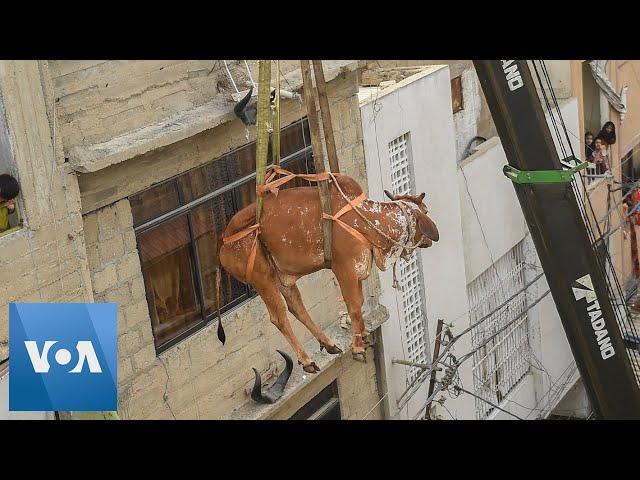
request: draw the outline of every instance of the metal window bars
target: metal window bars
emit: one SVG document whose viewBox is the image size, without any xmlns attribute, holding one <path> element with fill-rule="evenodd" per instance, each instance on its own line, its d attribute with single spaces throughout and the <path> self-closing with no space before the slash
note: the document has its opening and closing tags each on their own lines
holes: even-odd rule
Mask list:
<svg viewBox="0 0 640 480">
<path fill-rule="evenodd" d="M 420 258 L 415 254 L 408 261 L 399 260 L 399 288 L 401 296 L 402 306 L 401 317 L 403 329 L 403 338 L 406 348 L 407 361 L 426 364 L 429 360 L 429 353 L 424 287 Z M 409 133 L 405 133 L 389 142 L 388 146 L 391 176 L 391 189 L 393 193 L 399 195 L 412 193 L 415 189 L 413 179 L 410 151 Z M 407 383 L 412 382 L 422 371 L 416 367 L 411 367 L 407 376 Z"/>
<path fill-rule="evenodd" d="M 471 323 L 475 324 L 507 299 L 513 297 L 506 308 L 499 309 L 472 331 L 472 344 L 475 348 L 486 342 L 474 355 L 472 368 L 475 393 L 480 397 L 499 405 L 525 376 L 530 368 L 527 302 L 524 273 L 523 242 L 521 241 L 471 283 L 468 287 L 468 293 L 471 306 Z M 486 418 L 495 409 L 480 399 L 476 399 L 476 414 L 479 419 Z M 513 320 L 517 320 L 511 326 L 496 335 L 499 330 Z"/>
</svg>

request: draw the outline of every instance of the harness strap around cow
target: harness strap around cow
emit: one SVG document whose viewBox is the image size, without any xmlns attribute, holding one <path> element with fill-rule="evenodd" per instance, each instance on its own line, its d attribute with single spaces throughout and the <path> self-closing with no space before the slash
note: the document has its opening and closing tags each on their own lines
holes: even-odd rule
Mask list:
<svg viewBox="0 0 640 480">
<path fill-rule="evenodd" d="M 316 182 L 326 180 L 337 182 L 335 178 L 330 172 L 319 174 L 296 174 L 274 165 L 264 184 L 256 187 L 256 191 L 259 196 L 263 196 L 267 193 L 270 192 L 277 196 L 280 187 L 284 184 L 296 178 L 301 178 L 308 181 L 312 181 Z M 366 195 L 363 193 L 351 201 L 345 197 L 348 203 L 333 215 L 329 215 L 323 212 L 323 218 L 330 219 L 334 221 L 368 248 L 372 249 L 373 245 L 366 237 L 356 230 L 342 221 L 340 217 L 346 213 L 359 205 L 366 199 Z M 231 235 L 222 239 L 225 245 L 239 240 L 255 232 L 255 235 L 250 250 L 249 256 L 245 272 L 245 279 L 248 281 L 251 277 L 254 267 L 257 254 L 257 245 L 261 227 L 259 223 L 257 223 Z M 280 179 L 274 180 L 277 175 L 284 175 Z"/>
<path fill-rule="evenodd" d="M 346 231 L 349 233 L 370 249 L 373 249 L 373 244 L 361 233 L 341 220 L 340 217 L 352 209 L 354 210 L 359 205 L 366 199 L 366 196 L 363 192 L 361 195 L 350 201 L 335 214 L 331 215 L 323 213 L 323 218 L 333 220 Z"/>
</svg>

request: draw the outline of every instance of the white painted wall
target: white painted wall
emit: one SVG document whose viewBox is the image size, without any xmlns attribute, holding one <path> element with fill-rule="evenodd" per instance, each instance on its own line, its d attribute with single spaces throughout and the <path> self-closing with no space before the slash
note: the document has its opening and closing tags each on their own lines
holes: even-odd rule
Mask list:
<svg viewBox="0 0 640 480">
<path fill-rule="evenodd" d="M 417 192 L 427 192 L 425 201 L 440 232 L 440 241 L 430 248 L 417 250 L 422 262 L 429 335 L 432 344 L 438 317 L 461 326 L 468 325 L 468 307 L 463 249 L 462 222 L 456 170 L 456 144 L 451 103 L 449 67 L 443 66 L 430 66 L 424 71 L 384 90 L 370 89 L 361 93 L 361 116 L 369 192 L 371 198 L 380 200 L 384 198 L 383 189 L 390 189 L 390 174 L 388 154 L 388 142 L 409 131 Z M 391 416 L 397 413 L 399 418 L 412 418 L 416 410 L 427 397 L 428 382 L 425 382 L 402 412 L 397 412 L 397 400 L 406 387 L 407 367 L 392 363 L 392 359 L 403 359 L 403 341 L 400 327 L 399 304 L 400 297 L 392 287 L 392 271 L 381 272 L 382 302 L 389 309 L 390 319 L 382 327 L 385 378 L 388 394 L 385 400 Z M 473 399 L 462 395 L 457 400 L 447 400 L 447 407 L 456 418 L 471 418 L 473 414 Z M 464 384 L 471 384 L 470 369 L 462 369 L 460 373 Z M 466 339 L 455 346 L 462 353 L 469 347 Z M 448 419 L 448 413 L 438 407 L 438 413 Z"/>
<path fill-rule="evenodd" d="M 466 280 L 468 284 L 523 239 L 527 231 L 526 223 L 513 187 L 503 174 L 502 169 L 507 162 L 504 151 L 497 136 L 478 146 L 476 153 L 459 163 L 458 182 L 461 200 Z"/>
</svg>

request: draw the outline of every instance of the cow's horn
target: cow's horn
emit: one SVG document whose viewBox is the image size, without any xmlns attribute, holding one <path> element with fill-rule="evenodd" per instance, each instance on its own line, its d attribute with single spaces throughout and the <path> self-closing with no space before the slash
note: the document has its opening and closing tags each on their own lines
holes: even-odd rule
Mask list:
<svg viewBox="0 0 640 480">
<path fill-rule="evenodd" d="M 275 350 L 285 359 L 285 367 L 277 379 L 273 386 L 263 393 L 261 390 L 261 377 L 257 370 L 253 368 L 255 377 L 254 384 L 251 394 L 251 398 L 255 401 L 261 403 L 273 404 L 279 400 L 282 396 L 287 383 L 293 370 L 293 361 L 289 355 L 280 350 Z"/>
<path fill-rule="evenodd" d="M 255 368 L 252 368 L 255 376 L 253 388 L 251 392 L 251 398 L 255 401 L 261 403 L 270 403 L 264 400 L 262 393 L 261 388 L 261 376 Z"/>
<path fill-rule="evenodd" d="M 395 196 L 388 191 L 389 190 L 384 190 L 385 195 L 391 200 L 394 201 L 396 200 Z"/>
<path fill-rule="evenodd" d="M 247 106 L 252 96 L 253 88 L 251 86 L 248 92 L 234 107 L 234 112 L 242 121 L 246 125 L 254 125 L 256 120 L 256 115 L 257 109 L 255 105 L 251 105 L 248 109 Z"/>
<path fill-rule="evenodd" d="M 239 116 L 240 116 L 241 112 L 244 110 L 248 103 L 252 95 L 253 87 L 250 87 L 250 88 L 247 94 L 235 105 L 234 109 L 234 113 Z"/>
</svg>

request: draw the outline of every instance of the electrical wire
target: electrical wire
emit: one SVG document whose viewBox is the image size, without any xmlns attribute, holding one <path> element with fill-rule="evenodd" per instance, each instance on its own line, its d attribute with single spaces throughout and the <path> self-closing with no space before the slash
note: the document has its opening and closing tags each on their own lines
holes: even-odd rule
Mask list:
<svg viewBox="0 0 640 480">
<path fill-rule="evenodd" d="M 470 395 L 490 405 L 494 408 L 510 415 L 519 420 L 524 420 L 524 419 L 504 409 L 490 401 L 477 395 L 474 393 L 467 390 L 462 387 L 455 385 L 454 389 Z"/>
<path fill-rule="evenodd" d="M 490 314 L 484 316 L 472 325 L 453 337 L 453 339 L 446 344 L 440 344 L 446 347 L 442 350 L 438 358 L 431 364 L 430 368 L 423 370 L 413 382 L 417 384 L 406 394 L 407 396 L 402 395 L 403 400 L 399 401 L 399 409 L 406 405 L 419 389 L 422 384 L 429 378 L 431 373 L 449 352 L 457 341 L 465 335 L 481 325 L 495 314 L 508 306 L 510 301 L 528 288 L 541 278 L 545 273 L 541 273 L 523 287 L 516 293 L 496 307 Z M 548 294 L 549 289 L 545 294 L 527 307 L 520 315 L 505 325 L 499 330 L 487 338 L 491 340 L 514 322 L 518 320 Z M 466 314 L 471 314 L 471 311 L 467 311 Z M 482 346 L 486 345 L 486 341 Z"/>
</svg>

